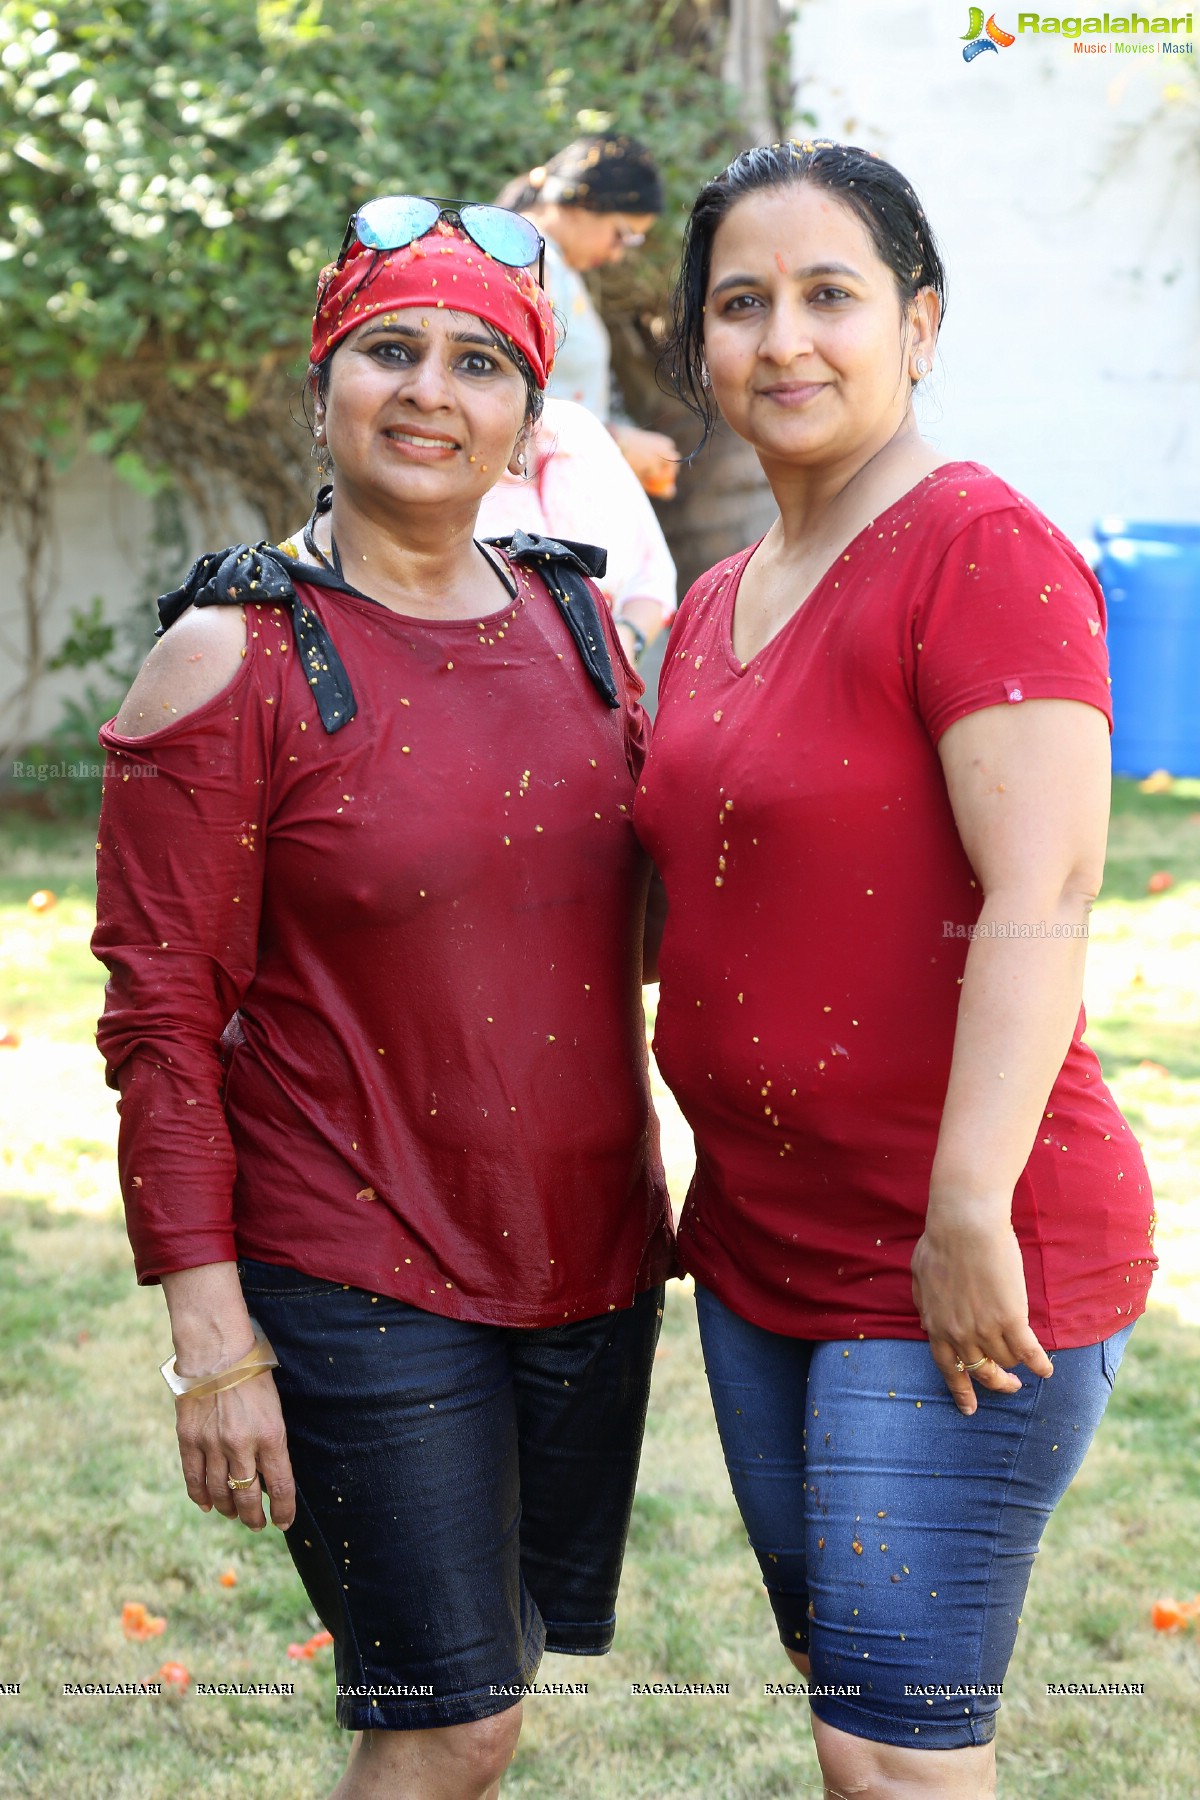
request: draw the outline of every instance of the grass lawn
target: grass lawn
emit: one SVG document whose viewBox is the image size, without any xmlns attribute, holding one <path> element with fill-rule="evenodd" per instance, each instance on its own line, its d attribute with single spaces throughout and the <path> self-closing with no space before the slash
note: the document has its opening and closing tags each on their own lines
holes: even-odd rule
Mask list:
<svg viewBox="0 0 1200 1800">
<path fill-rule="evenodd" d="M 0 1795 L 46 1800 L 175 1800 L 203 1790 L 208 1800 L 308 1800 L 329 1791 L 347 1748 L 332 1724 L 332 1653 L 294 1663 L 286 1650 L 318 1628 L 277 1533 L 256 1538 L 189 1506 L 178 1474 L 170 1400 L 155 1368 L 170 1347 L 161 1295 L 135 1287 L 116 1194 L 114 1110 L 91 1039 L 102 983 L 86 949 L 93 899 L 90 831 L 13 818 L 0 822 L 0 1022 L 21 1040 L 0 1053 L 0 1449 L 8 1505 L 0 1546 L 0 1684 L 20 1682 L 20 1694 L 0 1693 Z M 1200 1632 L 1164 1636 L 1149 1626 L 1151 1602 L 1200 1592 L 1196 1529 L 1200 1492 L 1200 1251 L 1194 1178 L 1200 1165 L 1200 781 L 1154 797 L 1117 785 L 1106 892 L 1094 917 L 1088 991 L 1091 1039 L 1147 1154 L 1158 1197 L 1161 1270 L 1151 1311 L 1135 1333 L 1102 1434 L 1051 1525 L 1030 1592 L 1001 1716 L 1000 1793 L 1012 1800 L 1189 1800 L 1200 1795 Z M 601 1662 L 547 1657 L 540 1680 L 589 1683 L 587 1695 L 534 1697 L 505 1800 L 820 1799 L 804 1702 L 762 1691 L 789 1676 L 727 1486 L 703 1381 L 691 1295 L 671 1286 L 623 1594 L 618 1650 Z M 190 1672 L 187 1693 L 64 1696 L 65 1682 L 138 1682 L 170 1659 Z M 689 1175 L 690 1139 L 664 1097 L 665 1144 L 677 1198 Z M 164 1633 L 140 1644 L 123 1637 L 120 1611 L 131 1600 L 166 1618 Z M 632 1696 L 631 1682 L 728 1682 L 728 1696 Z M 1049 1682 L 1142 1682 L 1142 1696 L 1050 1696 Z M 195 1681 L 294 1683 L 293 1695 L 201 1696 Z M 37 915 L 26 902 L 41 887 L 55 891 L 57 905 Z M 1176 877 L 1170 890 L 1150 897 L 1146 880 L 1160 868 Z"/>
</svg>

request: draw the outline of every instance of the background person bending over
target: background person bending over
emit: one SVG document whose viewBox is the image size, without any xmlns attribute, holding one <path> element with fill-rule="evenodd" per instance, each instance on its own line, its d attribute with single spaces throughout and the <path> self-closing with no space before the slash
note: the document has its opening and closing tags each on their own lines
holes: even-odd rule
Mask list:
<svg viewBox="0 0 1200 1800">
<path fill-rule="evenodd" d="M 618 261 L 642 244 L 664 204 L 661 176 L 647 149 L 628 136 L 595 134 L 574 140 L 546 163 L 507 185 L 500 197 L 501 204 L 518 209 L 533 222 L 546 241 L 546 290 L 564 331 L 549 392 L 584 405 L 607 426 L 644 488 L 657 497 L 670 497 L 675 490 L 680 452 L 670 436 L 612 417 L 611 341 L 582 276 Z"/>
</svg>

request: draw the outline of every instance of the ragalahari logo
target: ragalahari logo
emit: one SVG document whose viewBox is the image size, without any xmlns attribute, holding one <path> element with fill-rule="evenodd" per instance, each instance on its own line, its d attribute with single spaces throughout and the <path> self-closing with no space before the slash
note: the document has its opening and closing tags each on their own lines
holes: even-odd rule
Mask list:
<svg viewBox="0 0 1200 1800">
<path fill-rule="evenodd" d="M 964 36 L 963 58 L 968 64 L 982 53 L 1012 46 L 1016 38 L 997 24 L 994 14 L 988 17 L 985 24 L 984 12 L 981 6 L 971 6 L 969 12 L 969 30 Z"/>
</svg>

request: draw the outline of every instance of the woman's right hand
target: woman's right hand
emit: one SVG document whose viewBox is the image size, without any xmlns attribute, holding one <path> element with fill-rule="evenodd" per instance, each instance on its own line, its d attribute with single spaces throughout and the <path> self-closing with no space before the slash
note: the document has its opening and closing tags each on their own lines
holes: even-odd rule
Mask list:
<svg viewBox="0 0 1200 1800">
<path fill-rule="evenodd" d="M 198 1398 L 180 1397 L 176 1399 L 176 1426 L 182 1467 L 189 1498 L 204 1511 L 215 1510 L 257 1532 L 267 1524 L 262 1502 L 264 1492 L 271 1502 L 271 1523 L 286 1531 L 295 1519 L 295 1490 L 279 1398 L 273 1377 L 269 1371 L 219 1393 Z M 232 1491 L 227 1477 L 244 1479 L 254 1474 L 258 1477 L 251 1486 Z"/>
<path fill-rule="evenodd" d="M 206 1513 L 213 1508 L 253 1530 L 264 1529 L 263 1493 L 271 1500 L 271 1522 L 285 1531 L 295 1518 L 295 1490 L 278 1392 L 269 1370 L 212 1395 L 176 1397 L 176 1425 L 182 1466 L 189 1498 Z M 253 1347 L 254 1335 L 234 1261 L 165 1273 L 161 1280 L 170 1312 L 179 1375 L 194 1378 L 232 1368 Z M 227 1483 L 229 1479 L 255 1478 L 250 1486 L 233 1491 Z"/>
</svg>

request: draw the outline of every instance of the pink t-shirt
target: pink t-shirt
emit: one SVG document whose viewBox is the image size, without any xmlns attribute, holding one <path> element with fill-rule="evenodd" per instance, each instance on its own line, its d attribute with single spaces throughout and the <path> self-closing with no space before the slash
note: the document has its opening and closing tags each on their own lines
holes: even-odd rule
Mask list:
<svg viewBox="0 0 1200 1800">
<path fill-rule="evenodd" d="M 1049 696 L 1083 701 L 1110 716 L 1101 591 L 1078 554 L 1029 502 L 977 464 L 943 466 L 871 523 L 849 546 L 778 635 L 744 666 L 733 655 L 731 625 L 736 589 L 751 550 L 724 561 L 695 585 L 681 606 L 664 662 L 653 744 L 640 783 L 634 823 L 664 877 L 669 899 L 655 1053 L 696 1135 L 698 1165 L 679 1229 L 683 1264 L 741 1316 L 782 1334 L 814 1338 L 923 1336 L 911 1297 L 910 1257 L 922 1226 L 954 1039 L 960 979 L 982 897 L 956 828 L 935 743 L 952 722 L 980 708 Z M 1013 1201 L 1013 1220 L 1024 1254 L 1032 1326 L 1048 1349 L 1096 1342 L 1142 1312 L 1153 1267 L 1151 1194 L 1140 1152 L 1082 1038 L 1082 1015 Z"/>
<path fill-rule="evenodd" d="M 476 529 L 477 538 L 504 537 L 518 529 L 548 537 L 597 544 L 607 551 L 607 569 L 596 583 L 618 618 L 627 601 L 656 600 L 667 623 L 676 610 L 676 569 L 651 502 L 605 427 L 579 404 L 548 398 L 528 450 L 533 478 L 526 480 L 506 472 L 482 498 Z"/>
</svg>

